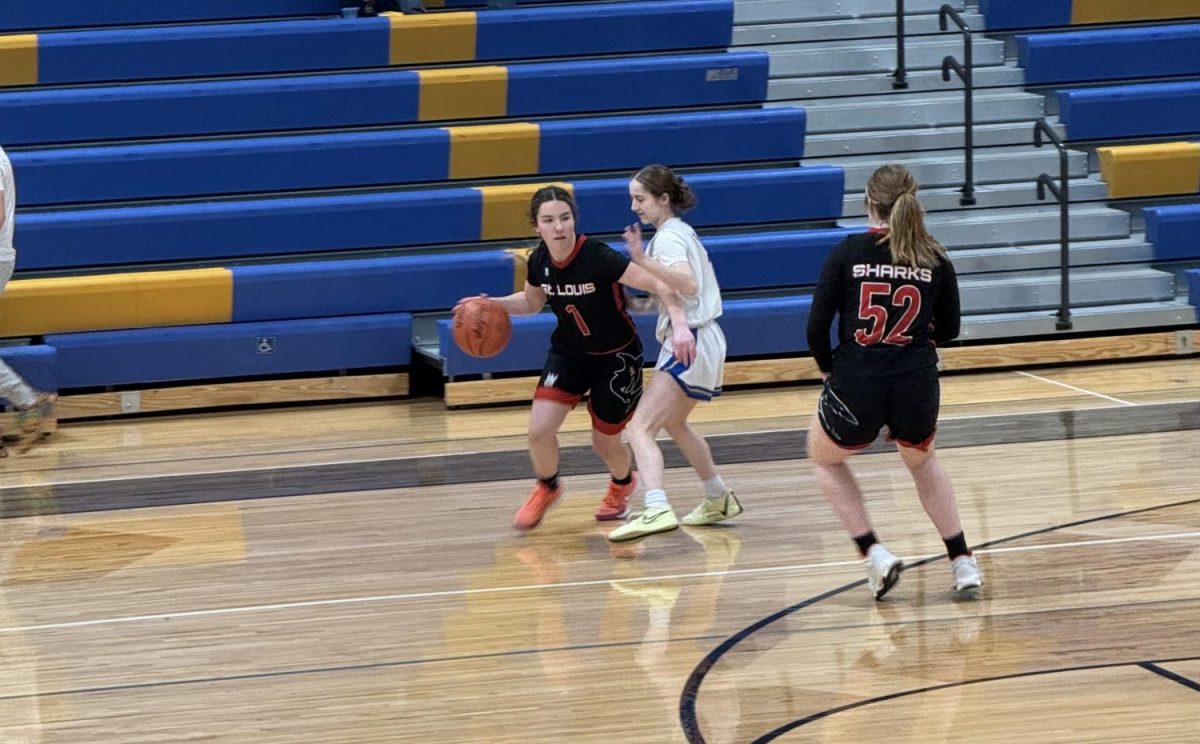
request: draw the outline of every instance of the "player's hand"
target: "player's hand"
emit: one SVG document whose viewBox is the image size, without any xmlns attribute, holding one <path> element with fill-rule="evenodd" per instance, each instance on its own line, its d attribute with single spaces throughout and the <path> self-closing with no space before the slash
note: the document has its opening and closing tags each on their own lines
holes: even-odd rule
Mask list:
<svg viewBox="0 0 1200 744">
<path fill-rule="evenodd" d="M 683 363 L 685 367 L 690 367 L 694 361 L 696 356 L 696 339 L 689 327 L 685 326 L 679 327 L 673 326 L 672 331 L 672 344 L 674 355 L 678 361 Z"/>
<path fill-rule="evenodd" d="M 641 227 L 639 223 L 634 223 L 626 227 L 623 235 L 631 259 L 634 263 L 641 264 L 645 261 L 646 257 L 644 250 Z"/>
<path fill-rule="evenodd" d="M 472 300 L 488 298 L 488 294 L 480 294 L 478 295 L 464 297 L 458 300 L 452 310 L 452 314 L 456 316 L 461 310 L 464 304 Z"/>
</svg>

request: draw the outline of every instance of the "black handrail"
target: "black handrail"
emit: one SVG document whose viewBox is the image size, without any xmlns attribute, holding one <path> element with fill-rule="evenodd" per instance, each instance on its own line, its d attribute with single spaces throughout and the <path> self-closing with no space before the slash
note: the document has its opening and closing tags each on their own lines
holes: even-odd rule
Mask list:
<svg viewBox="0 0 1200 744">
<path fill-rule="evenodd" d="M 1069 187 L 1069 154 L 1064 142 L 1058 134 L 1047 122 L 1045 118 L 1040 118 L 1036 123 L 1034 129 L 1034 145 L 1039 148 L 1044 145 L 1044 136 L 1050 140 L 1058 150 L 1060 163 L 1059 185 L 1055 184 L 1051 176 L 1045 173 L 1040 174 L 1037 179 L 1037 195 L 1039 200 L 1045 200 L 1045 193 L 1048 188 L 1060 203 L 1060 304 L 1056 324 L 1057 330 L 1069 330 L 1074 326 L 1071 318 L 1069 289 L 1070 257 L 1069 253 L 1070 237 L 1069 206 L 1070 202 Z"/>
<path fill-rule="evenodd" d="M 946 82 L 950 82 L 950 73 L 952 68 L 964 82 L 965 178 L 960 204 L 967 206 L 976 204 L 974 193 L 974 160 L 973 65 L 973 56 L 972 31 L 961 15 L 949 4 L 943 4 L 939 11 L 939 26 L 942 31 L 948 30 L 948 18 L 953 20 L 964 35 L 964 63 L 960 64 L 953 56 L 944 57 L 942 65 L 942 79 Z"/>
<path fill-rule="evenodd" d="M 892 85 L 894 89 L 908 89 L 906 65 L 905 10 L 904 0 L 896 0 L 897 46 L 897 67 L 893 73 L 894 79 Z"/>
</svg>

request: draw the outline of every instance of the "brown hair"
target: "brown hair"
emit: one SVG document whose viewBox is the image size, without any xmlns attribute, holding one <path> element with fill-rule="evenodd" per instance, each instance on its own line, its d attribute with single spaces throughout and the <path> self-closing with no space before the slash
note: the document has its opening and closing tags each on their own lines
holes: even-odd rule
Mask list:
<svg viewBox="0 0 1200 744">
<path fill-rule="evenodd" d="M 560 201 L 567 204 L 574 219 L 578 222 L 578 212 L 576 204 L 570 192 L 559 186 L 546 186 L 535 192 L 531 199 L 529 211 L 530 224 L 536 225 L 539 209 L 543 204 L 556 201 Z"/>
<path fill-rule="evenodd" d="M 945 250 L 929 233 L 925 225 L 923 208 L 917 198 L 918 184 L 910 172 L 902 165 L 888 164 L 877 169 L 868 182 L 866 196 L 868 202 L 889 226 L 889 235 L 880 239 L 879 244 L 888 243 L 895 264 L 913 267 L 935 268 L 941 260 L 948 260 Z"/>
<path fill-rule="evenodd" d="M 641 169 L 634 177 L 650 194 L 656 198 L 666 193 L 669 197 L 672 209 L 677 212 L 682 212 L 692 208 L 698 203 L 698 199 L 688 184 L 668 167 L 661 165 L 650 165 Z"/>
</svg>

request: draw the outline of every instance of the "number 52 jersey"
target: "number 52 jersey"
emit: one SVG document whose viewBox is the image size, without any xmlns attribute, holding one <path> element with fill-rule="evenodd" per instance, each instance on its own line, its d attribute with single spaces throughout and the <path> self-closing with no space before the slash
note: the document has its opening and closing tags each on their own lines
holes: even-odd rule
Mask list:
<svg viewBox="0 0 1200 744">
<path fill-rule="evenodd" d="M 868 233 L 848 236 L 826 259 L 813 299 L 807 329 L 808 344 L 820 370 L 844 376 L 875 376 L 899 374 L 937 364 L 936 345 L 948 342 L 958 335 L 960 326 L 960 300 L 955 272 L 949 260 L 942 260 L 933 268 L 900 266 L 893 263 L 885 232 L 874 230 Z M 830 327 L 836 313 L 839 317 L 836 351 L 831 347 Z"/>
</svg>

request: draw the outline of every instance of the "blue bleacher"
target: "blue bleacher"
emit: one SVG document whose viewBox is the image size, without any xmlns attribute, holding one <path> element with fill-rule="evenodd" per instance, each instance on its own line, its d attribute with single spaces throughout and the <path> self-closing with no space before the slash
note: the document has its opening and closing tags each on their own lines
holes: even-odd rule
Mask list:
<svg viewBox="0 0 1200 744">
<path fill-rule="evenodd" d="M 1143 213 L 1145 220 L 1147 241 L 1153 245 L 1155 261 L 1200 260 L 1200 204 L 1187 204 L 1144 208 Z"/>
<path fill-rule="evenodd" d="M 0 357 L 37 390 L 54 391 L 59 389 L 57 351 L 54 346 L 43 344 L 26 345 L 0 348 Z"/>
<path fill-rule="evenodd" d="M 1200 269 L 1193 269 L 1185 272 L 1189 290 L 1189 303 L 1196 308 L 1198 321 L 1200 321 Z"/>
<path fill-rule="evenodd" d="M 269 78 L 0 92 L 0 139 L 7 149 L 18 146 L 111 140 L 402 124 L 420 121 L 420 74 L 411 70 Z M 769 58 L 761 51 L 677 56 L 525 64 L 508 66 L 507 108 L 498 115 L 511 117 L 757 102 L 765 99 Z M 632 96 L 628 82 L 631 76 L 653 74 L 656 83 Z M 545 90 L 554 88 L 556 95 L 547 96 Z"/>
<path fill-rule="evenodd" d="M 28 0 L 0 0 L 0 32 L 146 24 L 179 23 L 186 22 L 338 14 L 341 0 L 207 0 L 191 0 L 187 2 L 164 2 L 160 0 L 120 0 L 116 2 L 75 3 L 67 6 L 60 2 L 32 2 Z"/>
<path fill-rule="evenodd" d="M 1002 30 L 1036 28 L 1046 28 L 1071 25 L 1072 0 L 1040 0 L 1033 2 L 1026 0 L 980 0 L 979 9 L 985 16 L 988 30 Z"/>
<path fill-rule="evenodd" d="M 1018 36 L 1019 63 L 1025 68 L 1027 85 L 1036 85 L 1189 75 L 1200 74 L 1200 24 L 1176 24 L 1172 25 L 1108 29 L 1094 29 Z"/>
<path fill-rule="evenodd" d="M 1125 138 L 1167 136 L 1200 132 L 1200 81 L 1179 81 L 1063 90 L 1058 92 L 1059 116 L 1066 128 L 1068 138 L 1074 140 L 1112 140 Z"/>
<path fill-rule="evenodd" d="M 28 206 L 175 197 L 451 181 L 451 132 L 441 128 L 366 132 L 332 133 L 55 149 L 12 153 L 11 158 L 21 185 L 21 205 Z M 805 120 L 803 109 L 778 109 L 621 117 L 543 122 L 539 125 L 538 160 L 530 171 L 519 168 L 487 175 L 530 175 L 632 169 L 657 159 L 679 166 L 802 158 Z M 502 159 L 507 143 L 498 136 L 490 147 Z"/>
<path fill-rule="evenodd" d="M 475 188 L 446 189 L 68 210 L 25 214 L 17 223 L 18 269 L 26 270 L 209 259 L 240 256 L 301 254 L 315 252 L 474 242 L 485 238 L 483 222 L 484 193 Z M 697 226 L 712 226 L 836 219 L 841 216 L 844 179 L 842 169 L 824 166 L 738 171 L 697 175 L 689 180 L 705 198 L 690 216 Z M 585 228 L 594 232 L 619 232 L 630 220 L 627 178 L 579 182 L 575 187 Z M 490 237 L 522 238 L 525 233 Z"/>
</svg>

